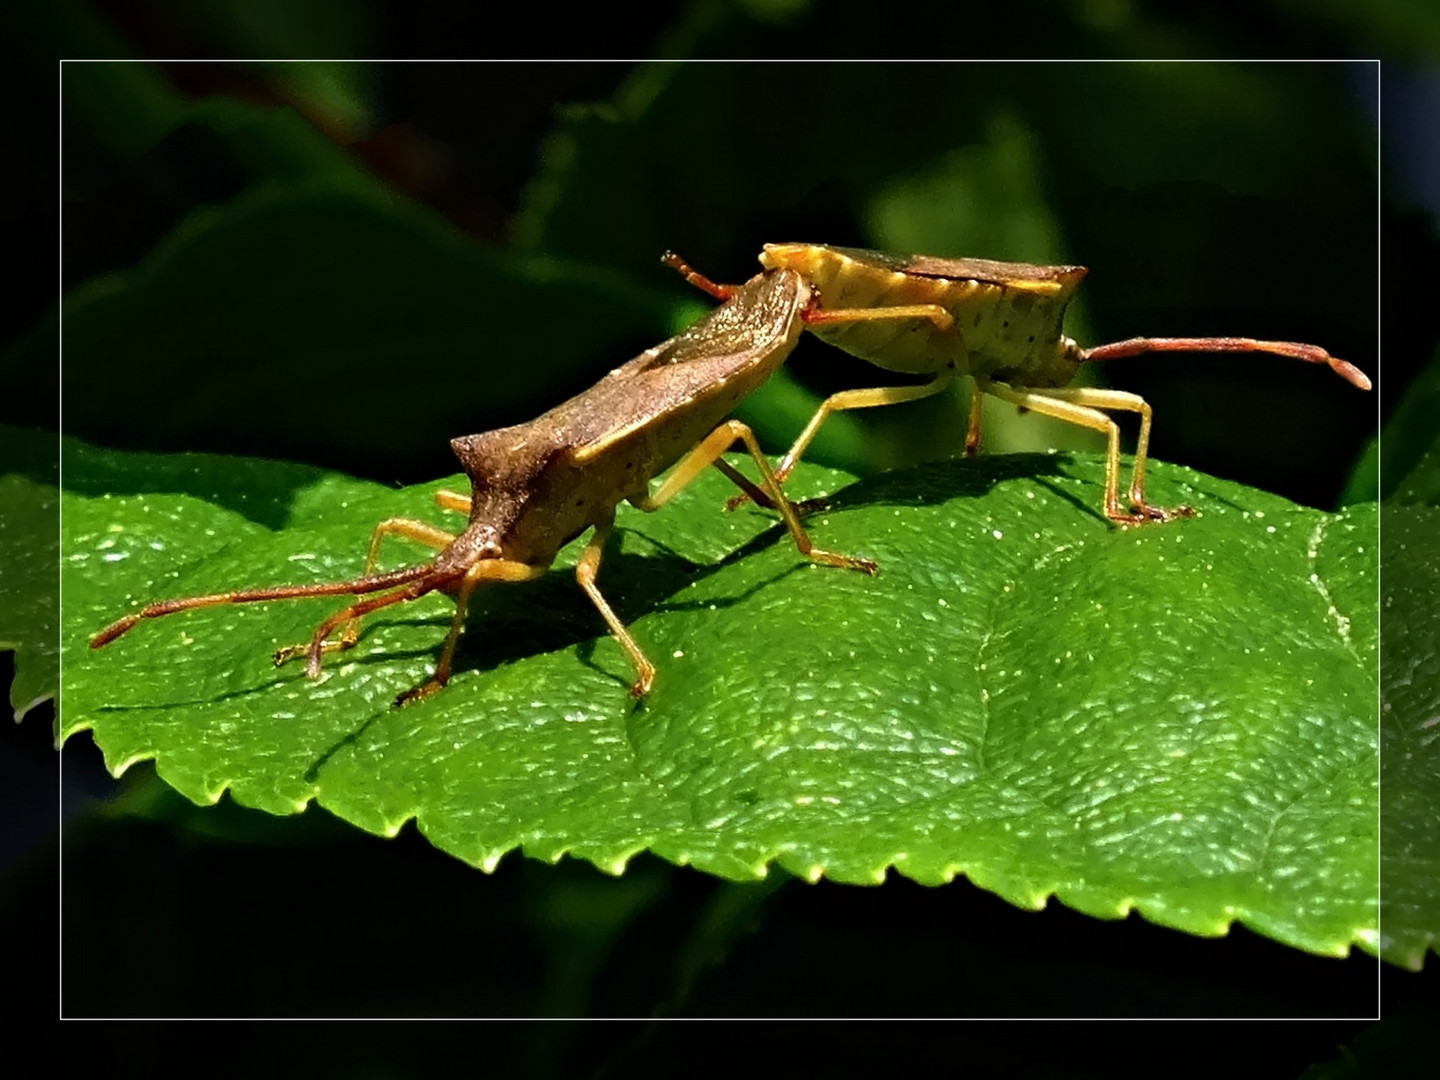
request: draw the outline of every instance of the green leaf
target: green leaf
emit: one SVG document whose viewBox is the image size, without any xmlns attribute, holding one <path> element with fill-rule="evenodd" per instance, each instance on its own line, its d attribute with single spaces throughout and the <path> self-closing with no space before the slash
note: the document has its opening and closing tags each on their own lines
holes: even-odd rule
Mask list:
<svg viewBox="0 0 1440 1080">
<path fill-rule="evenodd" d="M 15 650 L 15 673 L 8 696 L 17 721 L 36 705 L 55 696 L 59 681 L 58 617 L 59 613 L 59 495 L 56 484 L 58 437 L 50 434 L 0 426 L 0 460 L 5 471 L 0 477 L 0 650 Z"/>
<path fill-rule="evenodd" d="M 312 799 L 361 829 L 392 836 L 412 817 L 435 846 L 489 870 L 511 849 L 552 862 L 569 853 L 616 873 L 642 849 L 738 881 L 764 876 L 772 863 L 807 879 L 878 883 L 889 869 L 933 885 L 963 875 L 1020 906 L 1041 907 L 1050 896 L 1096 917 L 1143 916 L 1195 934 L 1221 934 L 1236 919 L 1285 943 L 1326 954 L 1376 947 L 1376 523 L 1373 505 L 1330 515 L 1180 468 L 1154 466 L 1152 498 L 1195 505 L 1200 516 L 1144 529 L 1115 529 L 1098 514 L 1104 463 L 1088 456 L 1018 455 L 929 466 L 849 484 L 843 474 L 801 468 L 792 495 L 834 494 L 809 527 L 820 546 L 879 559 L 878 578 L 807 565 L 770 515 L 720 510 L 729 485 L 713 472 L 655 516 L 623 508 L 598 583 L 660 671 L 650 699 L 631 704 L 629 664 L 569 574 L 577 544 L 542 581 L 479 593 L 448 689 L 403 711 L 389 702 L 429 673 L 454 609 L 435 596 L 372 618 L 355 652 L 330 660 L 319 683 L 269 663 L 274 648 L 306 639 L 336 600 L 218 607 L 145 623 L 101 652 L 87 649 L 87 637 L 144 601 L 241 587 L 355 577 L 373 524 L 391 515 L 444 519 L 429 502 L 436 483 L 398 491 L 297 466 L 211 457 L 110 455 L 78 447 L 65 464 L 65 737 L 89 728 L 113 772 L 152 758 L 162 779 L 199 804 L 221 797 L 277 813 L 296 813 Z"/>
<path fill-rule="evenodd" d="M 1386 423 L 1382 439 L 1375 442 L 1353 472 L 1347 491 L 1352 494 L 1384 492 L 1381 509 L 1383 578 L 1382 633 L 1385 643 L 1381 665 L 1382 857 L 1381 956 L 1418 972 L 1440 935 L 1440 796 L 1435 779 L 1440 773 L 1440 438 L 1433 419 L 1440 400 L 1440 352 L 1436 352 L 1411 382 Z"/>
<path fill-rule="evenodd" d="M 1422 377 L 1413 387 L 1386 430 L 1387 446 L 1391 427 L 1399 428 L 1414 452 L 1405 464 L 1403 479 L 1386 483 L 1393 492 L 1381 508 L 1385 592 L 1382 603 L 1382 626 L 1386 644 L 1382 665 L 1382 956 L 1417 971 L 1440 937 L 1440 812 L 1435 779 L 1440 773 L 1440 439 L 1431 434 L 1430 447 L 1421 450 L 1423 425 L 1414 406 L 1418 397 L 1434 393 L 1433 380 Z"/>
<path fill-rule="evenodd" d="M 1398 403 L 1386 421 L 1382 438 L 1372 439 L 1364 454 L 1356 463 L 1347 482 L 1341 503 L 1359 502 L 1378 499 L 1393 503 L 1440 505 L 1440 438 L 1435 419 L 1440 413 L 1440 347 L 1437 348 L 1398 397 Z"/>
<path fill-rule="evenodd" d="M 1382 614 L 1385 646 L 1382 656 L 1382 863 L 1381 956 L 1417 971 L 1440 935 L 1440 802 L 1437 798 L 1436 778 L 1440 773 L 1440 538 L 1440 507 L 1386 504 L 1382 510 L 1382 558 L 1385 568 Z"/>
</svg>

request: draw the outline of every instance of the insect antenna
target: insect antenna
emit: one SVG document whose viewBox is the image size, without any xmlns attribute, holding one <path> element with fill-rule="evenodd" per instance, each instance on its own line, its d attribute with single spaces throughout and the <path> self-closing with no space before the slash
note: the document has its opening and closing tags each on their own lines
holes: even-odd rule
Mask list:
<svg viewBox="0 0 1440 1080">
<path fill-rule="evenodd" d="M 1303 343 L 1261 340 L 1237 337 L 1191 338 L 1152 338 L 1140 337 L 1078 351 L 1079 362 L 1090 362 L 1127 358 L 1149 352 L 1177 351 L 1224 352 L 1267 352 L 1308 362 L 1326 364 L 1337 374 L 1362 390 L 1370 390 L 1373 384 L 1364 373 L 1348 362 L 1332 356 L 1323 348 Z"/>
<path fill-rule="evenodd" d="M 141 621 L 192 609 L 230 604 L 272 601 L 308 597 L 366 594 L 420 581 L 427 586 L 418 592 L 413 589 L 399 590 L 395 600 L 415 598 L 439 586 L 455 575 L 438 572 L 433 564 L 428 563 L 388 573 L 341 582 L 295 586 L 278 586 L 156 602 L 118 620 L 93 636 L 89 644 L 92 649 L 104 647 L 130 630 Z"/>
<path fill-rule="evenodd" d="M 688 283 L 722 301 L 730 300 L 738 290 L 738 286 L 718 284 L 692 268 L 680 255 L 672 251 L 666 251 L 660 261 L 680 273 Z"/>
</svg>

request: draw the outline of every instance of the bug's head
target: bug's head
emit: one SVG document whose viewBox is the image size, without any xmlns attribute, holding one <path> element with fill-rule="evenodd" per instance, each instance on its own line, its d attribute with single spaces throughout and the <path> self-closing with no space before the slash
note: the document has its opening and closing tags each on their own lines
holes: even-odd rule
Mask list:
<svg viewBox="0 0 1440 1080">
<path fill-rule="evenodd" d="M 473 572 L 479 564 L 506 560 L 507 555 L 501 529 L 483 516 L 483 507 L 480 515 L 474 518 L 464 531 L 436 556 L 435 565 L 440 573 L 460 573 Z M 481 573 L 486 579 L 503 579 L 504 573 L 493 574 L 487 570 Z"/>
<path fill-rule="evenodd" d="M 1029 387 L 1038 388 L 1065 386 L 1073 380 L 1079 365 L 1086 359 L 1086 351 L 1072 339 L 1062 335 L 1047 342 L 1037 342 L 1032 348 L 1032 353 L 1023 364 L 996 365 L 994 373 L 998 378 L 1018 381 Z"/>
</svg>

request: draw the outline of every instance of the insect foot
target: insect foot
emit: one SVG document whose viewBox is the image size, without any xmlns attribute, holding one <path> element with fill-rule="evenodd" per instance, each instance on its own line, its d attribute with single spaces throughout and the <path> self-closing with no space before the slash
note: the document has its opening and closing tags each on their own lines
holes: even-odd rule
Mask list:
<svg viewBox="0 0 1440 1080">
<path fill-rule="evenodd" d="M 1122 526 L 1167 522 L 1177 517 L 1195 517 L 1195 510 L 1187 505 L 1181 505 L 1171 508 L 1164 508 L 1149 504 L 1137 504 L 1133 503 L 1129 511 L 1121 510 L 1118 504 L 1113 506 L 1107 503 L 1105 510 L 1106 517 Z"/>
<path fill-rule="evenodd" d="M 443 689 L 446 683 L 433 678 L 417 686 L 401 693 L 394 699 L 394 707 L 403 707 L 428 698 Z"/>
</svg>

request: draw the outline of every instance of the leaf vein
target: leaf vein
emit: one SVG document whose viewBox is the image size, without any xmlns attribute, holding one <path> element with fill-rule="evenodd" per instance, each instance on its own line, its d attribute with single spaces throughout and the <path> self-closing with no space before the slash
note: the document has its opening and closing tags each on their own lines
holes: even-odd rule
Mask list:
<svg viewBox="0 0 1440 1080">
<path fill-rule="evenodd" d="M 1331 519 L 1323 516 L 1317 523 L 1310 537 L 1307 553 L 1311 566 L 1309 581 L 1319 594 L 1325 604 L 1329 618 L 1334 625 L 1342 642 L 1346 648 L 1358 661 L 1360 657 L 1350 633 L 1350 619 L 1340 612 L 1328 588 L 1316 568 L 1320 547 Z"/>
</svg>

